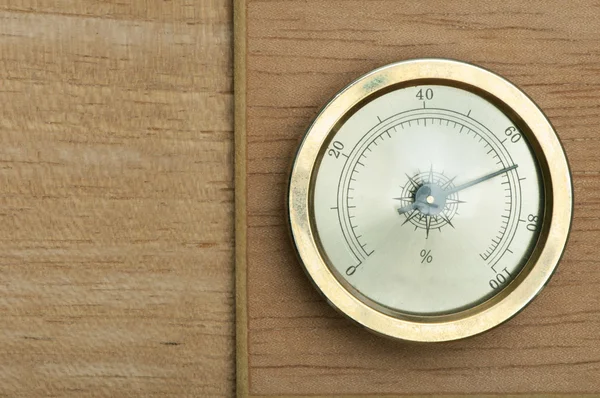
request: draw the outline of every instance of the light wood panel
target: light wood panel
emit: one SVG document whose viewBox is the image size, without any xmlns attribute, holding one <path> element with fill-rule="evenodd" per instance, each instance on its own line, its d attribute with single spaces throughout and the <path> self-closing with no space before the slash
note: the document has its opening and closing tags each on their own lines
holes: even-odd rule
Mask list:
<svg viewBox="0 0 600 398">
<path fill-rule="evenodd" d="M 224 0 L 122 1 L 70 0 L 0 0 L 0 397 L 85 396 L 195 396 L 232 396 L 234 388 L 233 349 L 233 222 L 231 1 Z"/>
<path fill-rule="evenodd" d="M 238 264 L 246 300 L 240 307 L 247 333 L 239 333 L 241 363 L 249 365 L 239 375 L 243 392 L 253 396 L 279 395 L 302 396 L 345 394 L 526 394 L 600 393 L 600 320 L 599 261 L 600 221 L 599 193 L 600 111 L 600 7 L 594 1 L 456 1 L 450 2 L 299 0 L 248 0 L 240 15 L 247 13 L 245 132 L 237 132 L 247 149 L 245 175 L 245 218 L 240 226 L 247 229 L 243 261 Z M 574 228 L 568 249 L 557 274 L 539 298 L 515 319 L 489 333 L 464 341 L 431 346 L 402 344 L 371 335 L 342 318 L 315 291 L 296 260 L 286 232 L 284 202 L 287 171 L 300 138 L 319 109 L 334 93 L 358 76 L 385 63 L 416 57 L 448 57 L 476 63 L 507 77 L 531 95 L 553 121 L 571 161 L 576 194 Z"/>
</svg>

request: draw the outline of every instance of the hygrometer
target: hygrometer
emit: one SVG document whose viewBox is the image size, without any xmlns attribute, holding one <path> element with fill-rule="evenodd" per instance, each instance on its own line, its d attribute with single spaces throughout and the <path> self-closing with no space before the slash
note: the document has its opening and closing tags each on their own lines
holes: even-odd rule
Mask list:
<svg viewBox="0 0 600 398">
<path fill-rule="evenodd" d="M 429 342 L 459 339 L 486 331 L 514 316 L 540 292 L 555 270 L 565 247 L 572 219 L 572 186 L 567 159 L 552 125 L 531 99 L 512 83 L 483 68 L 457 61 L 441 59 L 416 59 L 388 65 L 359 78 L 336 95 L 315 118 L 300 145 L 291 171 L 288 200 L 288 213 L 293 243 L 310 278 L 331 304 L 354 321 L 375 332 L 403 340 Z"/>
</svg>

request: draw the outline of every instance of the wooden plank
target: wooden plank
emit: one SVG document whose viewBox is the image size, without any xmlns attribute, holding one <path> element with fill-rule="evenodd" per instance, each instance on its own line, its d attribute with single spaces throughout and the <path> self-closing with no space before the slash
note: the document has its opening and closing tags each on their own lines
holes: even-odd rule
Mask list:
<svg viewBox="0 0 600 398">
<path fill-rule="evenodd" d="M 231 3 L 225 0 L 152 2 L 0 0 L 0 369 L 0 397 L 70 396 L 232 396 L 234 387 L 233 350 L 233 224 Z"/>
<path fill-rule="evenodd" d="M 246 105 L 247 101 L 246 80 L 246 42 L 246 20 L 246 6 L 245 1 L 234 1 L 234 45 L 235 121 L 235 217 L 235 269 L 236 279 L 235 286 L 236 308 L 236 390 L 237 396 L 245 396 L 249 395 L 247 332 L 247 276 L 246 272 L 247 248 L 246 201 L 247 197 L 246 178 L 246 155 L 247 151 L 246 138 Z"/>
<path fill-rule="evenodd" d="M 244 283 L 245 301 L 237 304 L 246 321 L 238 327 L 240 353 L 238 374 L 241 396 L 424 395 L 545 394 L 600 394 L 600 293 L 597 288 L 600 229 L 597 194 L 600 189 L 598 153 L 600 149 L 597 127 L 600 123 L 600 43 L 597 39 L 600 9 L 594 1 L 468 1 L 446 2 L 301 0 L 248 0 L 239 15 L 246 15 L 245 131 L 237 131 L 238 143 L 246 149 L 237 153 L 245 163 L 245 189 L 241 225 L 246 230 L 243 262 L 238 262 L 238 281 Z M 388 341 L 358 328 L 331 309 L 310 284 L 295 257 L 286 231 L 284 202 L 287 172 L 298 142 L 320 107 L 335 93 L 359 75 L 389 62 L 418 57 L 455 58 L 481 65 L 505 76 L 524 89 L 544 110 L 557 129 L 571 162 L 575 188 L 575 218 L 571 240 L 559 270 L 541 296 L 519 316 L 497 329 L 465 341 L 436 345 L 411 345 Z"/>
</svg>

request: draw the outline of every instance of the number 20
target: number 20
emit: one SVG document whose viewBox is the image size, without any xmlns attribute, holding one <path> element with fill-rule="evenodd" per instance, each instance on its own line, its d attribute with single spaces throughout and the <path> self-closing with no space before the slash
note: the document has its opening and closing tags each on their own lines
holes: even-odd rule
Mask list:
<svg viewBox="0 0 600 398">
<path fill-rule="evenodd" d="M 328 150 L 328 154 L 331 156 L 333 156 L 337 159 L 340 155 L 342 150 L 344 149 L 344 145 L 339 141 L 334 141 L 332 145 L 334 147 Z"/>
</svg>

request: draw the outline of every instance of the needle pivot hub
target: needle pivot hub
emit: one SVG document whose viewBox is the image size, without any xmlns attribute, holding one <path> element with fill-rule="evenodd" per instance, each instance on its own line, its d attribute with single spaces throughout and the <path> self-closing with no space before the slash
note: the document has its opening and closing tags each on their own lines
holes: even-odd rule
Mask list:
<svg viewBox="0 0 600 398">
<path fill-rule="evenodd" d="M 432 183 L 426 183 L 417 189 L 415 196 L 415 208 L 422 213 L 426 215 L 436 215 L 442 212 L 446 205 L 446 196 L 443 189 L 439 185 Z"/>
<path fill-rule="evenodd" d="M 431 170 L 424 172 L 420 172 L 413 176 L 406 175 L 407 182 L 402 188 L 402 196 L 395 199 L 400 201 L 400 207 L 398 211 L 405 219 L 404 224 L 411 223 L 415 228 L 425 230 L 428 237 L 430 230 L 439 229 L 447 225 L 452 225 L 452 219 L 456 215 L 460 201 L 457 192 L 448 192 L 454 188 L 453 179 L 449 178 L 443 174 Z"/>
</svg>

